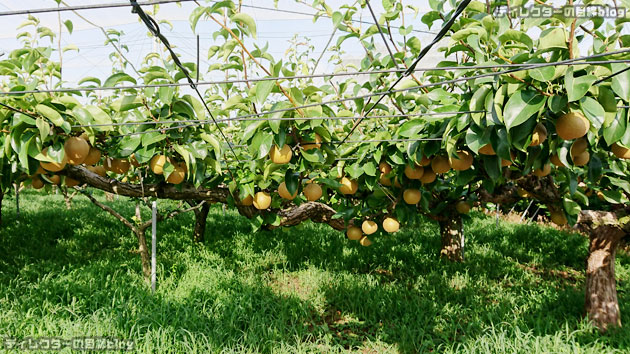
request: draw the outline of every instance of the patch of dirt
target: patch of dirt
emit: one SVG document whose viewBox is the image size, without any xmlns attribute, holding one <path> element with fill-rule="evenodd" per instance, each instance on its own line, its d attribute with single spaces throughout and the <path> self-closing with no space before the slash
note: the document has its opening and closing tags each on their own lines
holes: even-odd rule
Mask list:
<svg viewBox="0 0 630 354">
<path fill-rule="evenodd" d="M 309 285 L 303 284 L 297 275 L 283 273 L 279 276 L 272 276 L 269 285 L 272 289 L 275 292 L 279 295 L 287 296 L 294 295 L 301 299 L 305 301 L 309 299 L 314 290 L 314 287 Z"/>
<path fill-rule="evenodd" d="M 516 264 L 518 267 L 526 271 L 537 275 L 547 279 L 562 279 L 566 281 L 571 282 L 574 284 L 584 281 L 584 275 L 579 272 L 574 270 L 564 271 L 552 269 L 547 269 L 541 268 L 531 265 Z"/>
</svg>

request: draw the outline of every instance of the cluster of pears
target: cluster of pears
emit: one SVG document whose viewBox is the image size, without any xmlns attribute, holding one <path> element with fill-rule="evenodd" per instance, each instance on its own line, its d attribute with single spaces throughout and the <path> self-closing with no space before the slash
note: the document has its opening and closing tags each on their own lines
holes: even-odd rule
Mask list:
<svg viewBox="0 0 630 354">
<path fill-rule="evenodd" d="M 293 152 L 291 148 L 288 144 L 284 144 L 281 148 L 274 144 L 270 149 L 269 156 L 272 162 L 276 164 L 288 164 L 291 160 L 293 156 Z M 319 134 L 315 134 L 314 141 L 305 141 L 301 143 L 302 149 L 306 151 L 314 149 L 320 148 L 322 143 L 322 139 Z"/>
<path fill-rule="evenodd" d="M 432 159 L 424 156 L 419 163 L 412 165 L 405 165 L 404 175 L 411 180 L 418 180 L 423 184 L 429 184 L 434 182 L 437 177 L 437 173 L 446 173 L 452 168 L 459 171 L 463 171 L 471 168 L 473 161 L 473 157 L 471 153 L 465 150 L 461 150 L 457 152 L 458 158 L 452 157 L 448 159 L 441 156 L 437 156 Z M 415 188 L 408 188 L 403 191 L 403 199 L 407 204 L 414 205 L 418 204 L 421 200 L 422 194 L 420 190 Z M 381 162 L 379 165 L 380 175 L 379 182 L 386 186 L 391 186 L 392 184 L 388 174 L 392 171 L 392 167 L 386 162 Z M 396 178 L 393 186 L 401 187 Z"/>
<path fill-rule="evenodd" d="M 321 187 L 316 183 L 308 182 L 306 186 L 304 187 L 303 192 L 304 195 L 309 202 L 313 202 L 319 200 L 321 197 L 323 192 Z M 296 198 L 298 193 L 297 190 L 292 196 L 286 186 L 285 182 L 282 182 L 278 188 L 278 194 L 284 199 L 288 200 L 292 200 Z"/>
<path fill-rule="evenodd" d="M 590 161 L 590 154 L 587 150 L 588 146 L 588 142 L 585 136 L 590 128 L 590 122 L 579 112 L 570 112 L 559 117 L 555 126 L 557 134 L 561 139 L 569 141 L 574 140 L 571 150 L 571 158 L 575 166 L 584 166 Z M 544 124 L 538 123 L 534 129 L 531 140 L 530 147 L 542 145 L 548 139 L 548 132 Z M 564 167 L 557 154 L 553 154 L 550 158 L 550 163 L 547 163 L 533 171 L 534 176 L 544 177 L 550 174 L 552 170 L 551 164 L 553 164 L 559 167 Z M 485 155 L 494 155 L 496 154 L 490 143 L 479 149 L 479 153 Z M 502 166 L 507 166 L 511 165 L 511 161 L 502 160 Z"/>
<path fill-rule="evenodd" d="M 61 181 L 60 176 L 53 174 L 63 170 L 69 164 L 74 166 L 83 164 L 90 166 L 98 163 L 101 157 L 101 151 L 93 147 L 88 143 L 86 134 L 79 137 L 71 137 L 64 142 L 64 156 L 60 162 L 47 162 L 41 161 L 37 171 L 32 177 L 32 188 L 39 189 L 43 188 L 44 184 L 40 176 L 50 172 L 54 173 L 43 178 L 52 184 L 59 185 Z M 66 186 L 71 187 L 78 185 L 79 182 L 66 176 L 64 180 Z M 48 146 L 41 151 L 44 156 L 48 156 Z"/>
<path fill-rule="evenodd" d="M 165 165 L 167 162 L 175 167 L 171 174 L 167 177 L 166 181 L 171 184 L 177 185 L 182 183 L 186 179 L 187 169 L 187 165 L 183 162 L 178 162 L 171 158 L 163 155 L 156 155 L 149 161 L 149 166 L 152 172 L 157 175 L 164 175 L 164 169 Z"/>
<path fill-rule="evenodd" d="M 369 246 L 373 243 L 367 236 L 371 235 L 378 231 L 378 225 L 375 221 L 371 220 L 366 220 L 362 223 L 361 228 L 355 226 L 351 226 L 347 228 L 346 234 L 349 240 L 355 241 L 359 241 L 362 246 Z M 385 231 L 389 233 L 394 233 L 398 231 L 400 227 L 398 220 L 394 217 L 388 216 L 383 221 L 382 226 Z"/>
<path fill-rule="evenodd" d="M 586 136 L 590 128 L 590 122 L 581 112 L 570 112 L 559 117 L 555 126 L 558 136 L 562 139 L 568 141 L 574 140 L 571 146 L 570 155 L 573 165 L 580 167 L 587 165 L 590 160 L 590 154 L 588 150 L 588 141 Z M 541 177 L 548 176 L 551 172 L 551 164 L 559 167 L 566 167 L 559 158 L 558 154 L 554 153 L 550 158 L 550 164 L 546 164 L 540 168 L 533 171 L 534 175 Z M 533 133 L 531 146 L 537 146 L 543 143 L 547 138 L 547 130 L 542 123 L 538 123 Z M 616 157 L 623 159 L 630 159 L 630 149 L 616 143 L 611 146 L 611 150 Z M 556 215 L 555 219 L 562 221 L 562 217 Z"/>
<path fill-rule="evenodd" d="M 260 191 L 253 196 L 249 195 L 241 200 L 241 205 L 246 206 L 253 206 L 259 210 L 266 210 L 271 206 L 272 198 L 268 192 Z M 322 197 L 323 191 L 320 185 L 311 181 L 309 181 L 303 189 L 303 194 L 310 203 L 318 200 Z M 298 193 L 297 190 L 292 196 L 289 192 L 285 182 L 281 182 L 277 191 L 280 197 L 286 200 L 292 200 L 296 198 Z"/>
</svg>

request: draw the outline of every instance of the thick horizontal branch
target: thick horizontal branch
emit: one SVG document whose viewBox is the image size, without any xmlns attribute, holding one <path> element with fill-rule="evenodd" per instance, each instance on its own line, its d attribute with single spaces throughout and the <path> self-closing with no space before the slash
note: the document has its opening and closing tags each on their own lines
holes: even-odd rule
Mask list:
<svg viewBox="0 0 630 354">
<path fill-rule="evenodd" d="M 616 228 L 627 234 L 630 234 L 630 216 L 627 215 L 630 213 L 629 206 L 612 211 L 582 210 L 578 216 L 578 220 L 576 226 L 577 229 L 581 231 L 588 232 L 589 230 L 596 229 L 603 226 Z"/>
<path fill-rule="evenodd" d="M 115 194 L 123 196 L 138 198 L 147 197 L 153 197 L 161 199 L 180 200 L 204 200 L 210 202 L 215 202 L 226 203 L 230 193 L 226 187 L 217 187 L 213 189 L 196 188 L 190 185 L 185 185 L 177 186 L 165 184 L 142 184 L 144 185 L 124 183 L 114 179 L 106 177 L 102 177 L 82 167 L 74 166 L 69 166 L 62 172 L 67 176 L 91 187 Z"/>
<path fill-rule="evenodd" d="M 336 212 L 334 209 L 325 204 L 316 202 L 307 202 L 309 203 L 304 203 L 298 206 L 295 206 L 278 211 L 277 213 L 281 218 L 281 226 L 285 227 L 298 225 L 300 223 L 309 219 L 317 223 L 324 223 L 329 225 L 336 230 L 345 230 L 346 226 L 342 218 L 332 219 Z"/>
<path fill-rule="evenodd" d="M 212 189 L 197 188 L 191 185 L 174 186 L 165 184 L 146 184 L 142 185 L 126 183 L 107 177 L 102 177 L 82 167 L 76 166 L 68 166 L 62 173 L 69 177 L 89 186 L 103 191 L 134 198 L 153 197 L 160 199 L 194 201 L 204 201 L 208 203 L 219 203 L 228 204 L 230 193 L 227 187 L 218 186 Z M 327 224 L 337 230 L 345 230 L 344 219 L 332 219 L 337 212 L 328 205 L 317 202 L 308 202 L 298 206 L 294 205 L 280 210 L 271 210 L 280 216 L 282 222 L 276 227 L 294 226 L 309 219 L 317 223 Z M 237 205 L 237 209 L 241 215 L 251 218 L 259 214 L 258 210 L 250 206 Z"/>
</svg>

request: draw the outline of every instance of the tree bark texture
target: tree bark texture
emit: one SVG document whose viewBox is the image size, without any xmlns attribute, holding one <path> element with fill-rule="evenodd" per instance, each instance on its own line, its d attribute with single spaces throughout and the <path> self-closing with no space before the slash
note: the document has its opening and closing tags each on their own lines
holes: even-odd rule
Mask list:
<svg viewBox="0 0 630 354">
<path fill-rule="evenodd" d="M 617 210 L 616 212 L 584 211 L 580 213 L 576 227 L 589 235 L 589 255 L 587 259 L 586 270 L 585 305 L 585 311 L 587 316 L 602 333 L 613 327 L 621 327 L 621 319 L 616 287 L 615 272 L 615 258 L 617 249 L 622 241 L 628 234 L 629 225 L 625 210 Z"/>
<path fill-rule="evenodd" d="M 205 232 L 206 228 L 207 218 L 211 205 L 208 203 L 204 203 L 200 209 L 194 210 L 195 216 L 195 226 L 193 232 L 193 242 L 197 243 L 201 243 L 205 241 Z"/>
<path fill-rule="evenodd" d="M 585 299 L 585 310 L 588 317 L 601 331 L 605 331 L 611 327 L 621 327 L 621 320 L 616 288 L 615 271 L 615 258 L 616 252 L 621 240 L 626 235 L 623 231 L 613 226 L 605 225 L 593 229 L 589 234 L 589 255 L 587 261 Z"/>
<path fill-rule="evenodd" d="M 460 215 L 452 215 L 443 220 L 439 220 L 438 223 L 439 223 L 442 246 L 440 253 L 441 256 L 453 262 L 463 262 L 464 258 L 464 238 L 462 230 L 462 220 Z"/>
<path fill-rule="evenodd" d="M 191 185 L 184 185 L 176 186 L 165 184 L 150 184 L 140 185 L 125 183 L 106 177 L 102 177 L 80 166 L 67 166 L 65 170 L 60 172 L 84 184 L 103 191 L 133 198 L 154 197 L 161 199 L 196 201 L 206 201 L 206 203 L 219 203 L 228 204 L 230 196 L 230 192 L 226 186 L 219 186 L 212 189 L 197 188 Z M 319 202 L 308 202 L 300 205 L 277 210 L 269 210 L 280 215 L 281 223 L 275 227 L 294 226 L 306 220 L 311 220 L 317 223 L 325 223 L 337 230 L 345 230 L 345 225 L 343 219 L 332 219 L 337 212 L 327 205 Z M 236 205 L 241 215 L 251 218 L 262 212 L 250 206 Z"/>
</svg>

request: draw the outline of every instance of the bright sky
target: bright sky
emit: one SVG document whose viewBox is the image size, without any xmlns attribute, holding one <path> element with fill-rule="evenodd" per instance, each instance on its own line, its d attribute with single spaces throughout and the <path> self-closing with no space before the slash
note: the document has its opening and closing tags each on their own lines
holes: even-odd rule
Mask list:
<svg viewBox="0 0 630 354">
<path fill-rule="evenodd" d="M 111 67 L 108 55 L 113 51 L 113 47 L 104 45 L 105 37 L 100 30 L 82 20 L 71 12 L 61 12 L 61 21 L 70 20 L 74 23 L 74 32 L 70 35 L 64 27 L 62 33 L 62 46 L 76 45 L 80 51 L 65 52 L 63 62 L 65 87 L 72 87 L 81 77 L 92 76 L 107 78 L 111 73 Z M 331 19 L 323 18 L 314 23 L 312 17 L 244 7 L 243 11 L 249 14 L 257 21 L 258 29 L 257 44 L 262 47 L 268 42 L 270 53 L 277 59 L 282 58 L 289 45 L 288 40 L 296 34 L 310 38 L 318 56 L 325 47 L 333 30 Z M 89 10 L 81 11 L 81 15 L 98 25 L 124 31 L 123 43 L 129 47 L 128 59 L 137 65 L 153 48 L 152 38 L 148 37 L 146 28 L 131 11 L 130 6 L 121 8 Z M 185 61 L 194 62 L 196 57 L 196 38 L 188 21 L 189 14 L 197 6 L 190 1 L 180 6 L 176 4 L 163 4 L 157 18 L 170 21 L 174 26 L 172 30 L 162 24 L 162 31 Z M 0 17 L 0 54 L 20 47 L 20 43 L 14 38 L 18 32 L 15 28 L 26 19 L 26 15 L 18 16 Z M 0 0 L 0 11 L 55 7 L 57 2 L 51 0 Z M 207 56 L 208 48 L 214 44 L 210 34 L 218 29 L 218 25 L 205 20 L 196 30 L 201 37 L 200 53 L 202 72 L 204 65 L 208 67 Z M 313 13 L 313 9 L 292 0 L 278 0 L 278 8 Z M 59 32 L 58 13 L 35 15 L 54 32 Z M 408 25 L 411 20 L 415 29 L 428 30 L 420 20 L 421 13 L 429 10 L 428 1 L 422 1 L 415 4 L 420 7 L 420 16 L 414 20 L 411 14 L 407 17 Z M 348 60 L 360 60 L 364 55 L 354 39 L 354 44 L 347 40 Z M 65 0 L 70 5 L 113 3 L 125 2 L 124 0 Z M 274 0 L 244 0 L 243 4 L 274 8 Z M 436 64 L 440 54 L 426 57 L 421 65 L 428 66 Z M 372 22 L 371 14 L 366 10 L 354 17 Z M 414 33 L 425 44 L 434 37 L 429 34 Z M 333 69 L 323 59 L 318 71 L 328 72 Z M 331 0 L 327 3 L 334 7 L 340 6 L 350 1 Z M 380 1 L 372 1 L 377 15 L 383 11 Z M 402 41 L 402 37 L 395 31 L 396 39 Z"/>
</svg>

